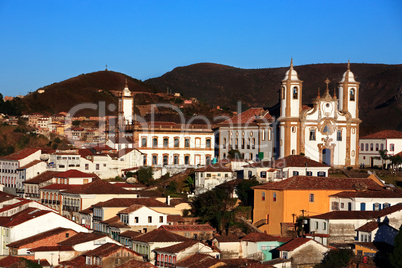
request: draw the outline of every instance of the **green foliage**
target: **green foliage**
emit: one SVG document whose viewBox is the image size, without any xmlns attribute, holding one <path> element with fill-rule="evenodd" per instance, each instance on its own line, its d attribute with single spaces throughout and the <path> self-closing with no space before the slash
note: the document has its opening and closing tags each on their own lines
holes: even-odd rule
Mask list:
<svg viewBox="0 0 402 268">
<path fill-rule="evenodd" d="M 153 177 L 152 178 L 153 172 L 152 167 L 140 167 L 138 171 L 138 181 L 143 184 L 148 185 L 146 186 L 152 185 Z"/>
<path fill-rule="evenodd" d="M 19 259 L 25 261 L 25 267 L 28 268 L 41 268 L 42 266 L 36 262 L 23 258 L 21 258 Z"/>
<path fill-rule="evenodd" d="M 393 267 L 402 267 L 402 226 L 401 224 L 399 231 L 399 232 L 395 238 L 394 243 L 394 249 L 392 253 L 390 255 L 390 261 Z"/>
<path fill-rule="evenodd" d="M 235 204 L 236 200 L 230 198 L 230 191 L 225 188 L 216 187 L 212 190 L 202 194 L 193 199 L 190 204 L 192 208 L 192 215 L 199 217 L 202 222 L 208 222 L 215 228 L 220 232 L 234 224 L 234 212 L 228 210 Z"/>
<path fill-rule="evenodd" d="M 134 173 L 129 171 L 126 173 L 126 178 L 129 178 L 134 176 Z"/>
<path fill-rule="evenodd" d="M 79 126 L 80 125 L 80 121 L 76 120 L 75 119 L 72 123 L 73 126 Z"/>
<path fill-rule="evenodd" d="M 340 268 L 347 267 L 350 261 L 350 260 L 354 254 L 351 250 L 343 249 L 339 249 L 337 250 L 332 250 L 326 253 L 321 263 L 315 266 L 317 268 Z"/>
<path fill-rule="evenodd" d="M 185 179 L 184 184 L 183 190 L 186 192 L 193 192 L 195 189 L 195 181 L 194 174 L 191 176 L 189 176 Z"/>
<path fill-rule="evenodd" d="M 229 151 L 228 154 L 228 159 L 242 159 L 242 156 L 239 150 L 238 150 L 233 149 Z"/>
<path fill-rule="evenodd" d="M 5 145 L 6 146 L 0 146 L 0 156 L 3 156 L 11 154 L 15 152 L 15 148 L 13 146 L 9 146 Z"/>
<path fill-rule="evenodd" d="M 167 187 L 166 191 L 164 192 L 168 195 L 174 194 L 177 193 L 178 187 L 178 185 L 176 181 L 171 181 Z"/>
<path fill-rule="evenodd" d="M 253 190 L 250 188 L 257 185 L 259 185 L 259 182 L 254 178 L 249 180 L 244 180 L 240 183 L 238 184 L 236 188 L 236 192 L 238 197 L 241 201 L 243 206 L 252 206 L 253 204 Z"/>
</svg>

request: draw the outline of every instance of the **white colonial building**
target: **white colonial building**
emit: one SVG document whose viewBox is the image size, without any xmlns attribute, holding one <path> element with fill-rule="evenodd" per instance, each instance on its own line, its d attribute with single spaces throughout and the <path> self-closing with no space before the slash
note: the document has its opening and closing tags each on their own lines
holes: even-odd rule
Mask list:
<svg viewBox="0 0 402 268">
<path fill-rule="evenodd" d="M 321 97 L 318 91 L 318 97 L 314 100 L 314 107 L 310 108 L 302 105 L 302 83 L 293 67 L 293 61 L 282 82 L 280 101 L 279 136 L 280 157 L 304 153 L 306 156 L 316 161 L 322 162 L 335 167 L 354 166 L 358 166 L 358 161 L 359 125 L 361 121 L 359 117 L 358 103 L 359 97 L 359 82 L 355 81 L 353 73 L 350 70 L 350 63 L 341 81 L 338 84 L 338 99 L 335 90 L 332 97 L 329 92 L 329 80 L 324 81 L 327 83 L 325 94 Z"/>
<path fill-rule="evenodd" d="M 380 152 L 381 151 L 387 150 L 386 154 L 389 156 L 393 156 L 402 153 L 402 132 L 394 130 L 386 130 L 367 135 L 363 137 L 360 137 L 360 143 L 359 162 L 367 167 L 373 167 L 375 166 L 380 167 L 384 165 L 386 166 L 391 161 L 383 161 L 381 157 Z"/>
</svg>

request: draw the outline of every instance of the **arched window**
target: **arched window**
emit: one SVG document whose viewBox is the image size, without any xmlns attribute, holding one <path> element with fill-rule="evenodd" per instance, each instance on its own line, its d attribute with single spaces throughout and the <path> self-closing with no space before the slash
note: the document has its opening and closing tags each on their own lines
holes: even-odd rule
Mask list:
<svg viewBox="0 0 402 268">
<path fill-rule="evenodd" d="M 374 150 L 373 143 L 371 143 L 370 146 L 370 151 L 373 151 Z"/>
<path fill-rule="evenodd" d="M 364 145 L 365 144 L 361 143 L 361 151 L 364 151 Z"/>
<path fill-rule="evenodd" d="M 227 141 L 225 137 L 223 140 L 223 149 L 226 149 L 226 145 Z"/>
<path fill-rule="evenodd" d="M 368 148 L 368 143 L 366 143 L 365 146 L 365 151 L 366 151 L 370 150 Z"/>
<path fill-rule="evenodd" d="M 293 99 L 298 99 L 298 89 L 295 85 L 295 87 L 293 87 L 293 92 L 292 90 L 293 94 Z"/>
<path fill-rule="evenodd" d="M 379 151 L 379 145 L 380 144 L 376 143 L 376 151 Z"/>
<path fill-rule="evenodd" d="M 353 88 L 351 89 L 350 90 L 350 101 L 355 101 L 355 89 Z"/>
<path fill-rule="evenodd" d="M 281 95 L 282 99 L 285 99 L 285 88 L 286 87 L 282 86 L 281 91 Z"/>
</svg>

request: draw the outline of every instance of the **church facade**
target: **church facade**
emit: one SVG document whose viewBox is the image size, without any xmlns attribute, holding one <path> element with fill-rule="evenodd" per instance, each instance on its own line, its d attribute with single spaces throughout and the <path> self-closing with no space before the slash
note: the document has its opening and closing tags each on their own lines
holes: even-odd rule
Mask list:
<svg viewBox="0 0 402 268">
<path fill-rule="evenodd" d="M 278 139 L 279 157 L 282 158 L 291 155 L 303 154 L 307 157 L 334 167 L 341 167 L 350 166 L 357 167 L 359 158 L 359 125 L 361 121 L 359 118 L 358 103 L 359 97 L 359 82 L 355 81 L 354 75 L 350 70 L 350 63 L 348 62 L 347 69 L 338 85 L 338 98 L 335 89 L 331 97 L 328 86 L 330 81 L 326 79 L 326 91 L 322 97 L 319 92 L 313 103 L 313 107 L 302 106 L 302 83 L 293 67 L 293 60 L 282 82 L 280 93 L 280 116 L 278 120 L 279 135 Z"/>
</svg>

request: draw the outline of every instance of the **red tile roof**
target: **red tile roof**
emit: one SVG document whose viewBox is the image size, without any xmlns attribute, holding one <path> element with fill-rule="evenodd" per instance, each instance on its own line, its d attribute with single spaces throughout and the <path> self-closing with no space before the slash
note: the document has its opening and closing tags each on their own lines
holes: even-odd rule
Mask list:
<svg viewBox="0 0 402 268">
<path fill-rule="evenodd" d="M 214 165 L 208 165 L 206 166 L 195 170 L 195 172 L 233 172 L 231 168 L 224 166 L 218 163 Z"/>
<path fill-rule="evenodd" d="M 216 259 L 209 255 L 207 254 L 198 253 L 191 255 L 188 257 L 177 262 L 176 265 L 176 266 L 185 267 L 194 267 L 191 265 L 195 265 L 199 263 L 206 263 L 208 259 L 209 260 L 213 259 L 216 260 Z M 206 266 L 204 267 L 208 267 L 210 266 Z"/>
<path fill-rule="evenodd" d="M 369 222 L 363 225 L 356 229 L 356 231 L 371 232 L 378 228 L 379 227 L 379 223 L 374 221 L 370 222 Z"/>
<path fill-rule="evenodd" d="M 159 201 L 154 198 L 115 198 L 102 202 L 97 203 L 91 206 L 94 207 L 128 207 L 135 204 L 137 205 L 141 205 L 152 208 L 153 207 L 172 207 L 164 203 Z"/>
<path fill-rule="evenodd" d="M 202 231 L 206 232 L 211 231 L 215 231 L 215 229 L 211 226 L 208 224 L 204 224 L 186 225 L 179 224 L 177 225 L 163 225 L 158 228 L 173 232 L 176 231 L 190 231 L 188 232 L 195 231 L 193 232 Z"/>
<path fill-rule="evenodd" d="M 43 162 L 45 163 L 44 161 L 40 160 L 35 160 L 23 166 L 18 168 L 17 170 L 20 170 L 27 169 L 36 165 Z"/>
<path fill-rule="evenodd" d="M 253 189 L 280 190 L 354 190 L 358 184 L 364 184 L 368 186 L 368 189 L 379 190 L 383 188 L 373 180 L 368 178 L 367 179 L 357 178 L 345 178 L 325 177 L 303 176 L 293 176 L 293 177 L 277 182 L 270 182 L 262 185 L 254 186 Z"/>
<path fill-rule="evenodd" d="M 170 254 L 178 253 L 200 242 L 195 240 L 188 240 L 181 243 L 170 246 L 167 247 L 154 249 L 155 252 L 172 253 Z"/>
<path fill-rule="evenodd" d="M 136 211 L 145 206 L 142 205 L 134 204 L 130 206 L 129 207 L 118 212 L 118 214 L 128 214 L 132 212 Z"/>
<path fill-rule="evenodd" d="M 334 211 L 318 215 L 313 216 L 310 218 L 327 219 L 373 219 L 383 217 L 390 214 L 394 213 L 394 212 L 402 210 L 402 204 L 398 204 L 378 211 Z"/>
<path fill-rule="evenodd" d="M 218 242 L 222 243 L 229 242 L 240 242 L 240 239 L 235 235 L 216 235 L 215 238 Z"/>
<path fill-rule="evenodd" d="M 88 149 L 79 149 L 78 151 L 79 155 L 83 158 L 88 158 L 86 157 L 94 154 Z"/>
<path fill-rule="evenodd" d="M 362 139 L 378 139 L 395 138 L 402 138 L 402 132 L 394 130 L 385 130 L 378 132 L 361 137 L 359 138 Z"/>
<path fill-rule="evenodd" d="M 267 122 L 271 122 L 273 119 L 269 112 L 263 108 L 251 108 L 231 118 L 224 121 L 219 125 L 243 124 L 250 124 L 255 123 L 259 121 Z"/>
<path fill-rule="evenodd" d="M 57 251 L 75 251 L 72 246 L 62 245 L 64 246 L 42 246 L 34 248 L 31 248 L 30 251 L 37 252 Z"/>
<path fill-rule="evenodd" d="M 66 193 L 77 194 L 133 194 L 133 191 L 123 189 L 107 182 L 99 179 L 95 179 L 97 180 L 94 180 L 90 183 L 83 185 L 77 188 L 69 189 L 65 191 Z"/>
<path fill-rule="evenodd" d="M 146 186 L 140 183 L 134 183 L 132 184 L 124 182 L 119 182 L 115 183 L 111 183 L 114 185 L 122 188 L 146 188 Z"/>
<path fill-rule="evenodd" d="M 362 197 L 373 198 L 402 198 L 402 189 L 394 188 L 390 188 L 392 189 L 386 189 L 375 191 L 370 190 L 366 191 L 346 191 L 340 192 L 331 196 L 337 197 L 350 198 Z"/>
<path fill-rule="evenodd" d="M 120 221 L 120 217 L 119 216 L 115 216 L 107 220 L 103 221 L 101 221 L 101 223 L 107 224 L 114 227 L 121 228 L 129 228 L 128 226 Z"/>
<path fill-rule="evenodd" d="M 12 209 L 23 205 L 26 204 L 33 202 L 35 201 L 24 199 L 16 203 L 11 205 L 7 205 L 0 209 L 0 213 L 7 211 Z"/>
<path fill-rule="evenodd" d="M 255 242 L 270 241 L 288 242 L 290 239 L 291 238 L 276 236 L 274 236 L 263 233 L 251 233 L 240 239 L 243 241 Z"/>
<path fill-rule="evenodd" d="M 318 162 L 307 157 L 300 155 L 289 155 L 289 156 L 273 161 L 275 162 L 269 161 L 261 161 L 250 164 L 245 166 L 246 167 L 260 167 L 264 168 L 264 167 L 272 169 L 270 172 L 275 171 L 273 168 L 300 167 L 328 167 L 329 169 L 329 166 L 323 163 Z"/>
<path fill-rule="evenodd" d="M 46 171 L 22 183 L 27 184 L 27 183 L 31 184 L 39 184 L 50 180 L 58 174 L 61 172 L 53 171 Z"/>
<path fill-rule="evenodd" d="M 41 189 L 48 190 L 62 190 L 73 189 L 77 188 L 82 187 L 82 185 L 78 185 L 62 184 L 52 184 L 42 187 L 41 188 Z"/>
<path fill-rule="evenodd" d="M 135 260 L 132 260 L 130 261 L 118 266 L 115 267 L 118 268 L 155 268 L 153 267 L 157 268 L 153 264 L 139 261 Z"/>
<path fill-rule="evenodd" d="M 81 255 L 88 256 L 100 257 L 102 258 L 107 257 L 111 254 L 117 251 L 122 250 L 128 251 L 134 255 L 138 256 L 142 256 L 141 255 L 135 252 L 130 249 L 123 246 L 120 246 L 114 243 L 109 243 L 106 243 L 92 250 L 86 252 Z"/>
<path fill-rule="evenodd" d="M 6 156 L 1 157 L 0 160 L 21 160 L 33 154 L 38 151 L 40 151 L 40 149 L 28 148 L 22 150 L 11 154 Z"/>
<path fill-rule="evenodd" d="M 143 234 L 142 233 L 135 231 L 130 230 L 120 233 L 120 236 L 122 236 L 130 238 L 134 238 L 139 236 Z"/>
<path fill-rule="evenodd" d="M 63 241 L 58 243 L 59 245 L 64 246 L 72 246 L 90 241 L 96 240 L 105 237 L 107 237 L 107 234 L 95 233 L 85 233 L 81 232 Z"/>
<path fill-rule="evenodd" d="M 20 224 L 39 217 L 49 213 L 51 213 L 51 211 L 39 210 L 41 209 L 33 208 L 27 208 L 27 209 L 8 217 L 0 217 L 0 226 L 7 227 L 11 227 L 16 226 Z"/>
<path fill-rule="evenodd" d="M 91 174 L 82 172 L 78 170 L 72 169 L 64 172 L 60 172 L 57 176 L 59 178 L 95 178 L 96 176 L 95 174 Z"/>
<path fill-rule="evenodd" d="M 167 215 L 167 222 L 184 222 L 184 218 L 180 215 Z"/>
<path fill-rule="evenodd" d="M 310 241 L 314 241 L 314 240 L 307 238 L 298 237 L 291 240 L 285 244 L 277 248 L 276 249 L 276 250 L 281 251 L 292 251 L 304 244 Z"/>
<path fill-rule="evenodd" d="M 10 255 L 4 258 L 0 259 L 0 267 L 8 267 L 12 265 L 13 264 L 18 263 L 21 259 L 21 257 L 14 256 L 10 256 Z"/>
<path fill-rule="evenodd" d="M 152 231 L 135 238 L 134 241 L 147 242 L 145 243 L 160 242 L 183 242 L 189 240 L 189 239 L 183 236 L 172 233 L 163 229 L 156 229 Z"/>
<path fill-rule="evenodd" d="M 75 268 L 77 267 L 84 268 L 89 267 L 93 268 L 97 266 L 90 265 L 86 265 L 86 260 L 85 256 L 81 255 L 67 261 L 60 262 L 59 265 L 63 265 L 63 267 Z"/>
<path fill-rule="evenodd" d="M 7 245 L 9 247 L 18 248 L 31 243 L 41 240 L 43 240 L 49 237 L 62 233 L 69 231 L 71 231 L 77 233 L 77 232 L 71 229 L 63 228 L 64 227 L 60 227 L 44 232 L 43 232 L 33 236 L 13 242 Z M 45 240 L 44 243 L 46 242 Z"/>
</svg>

